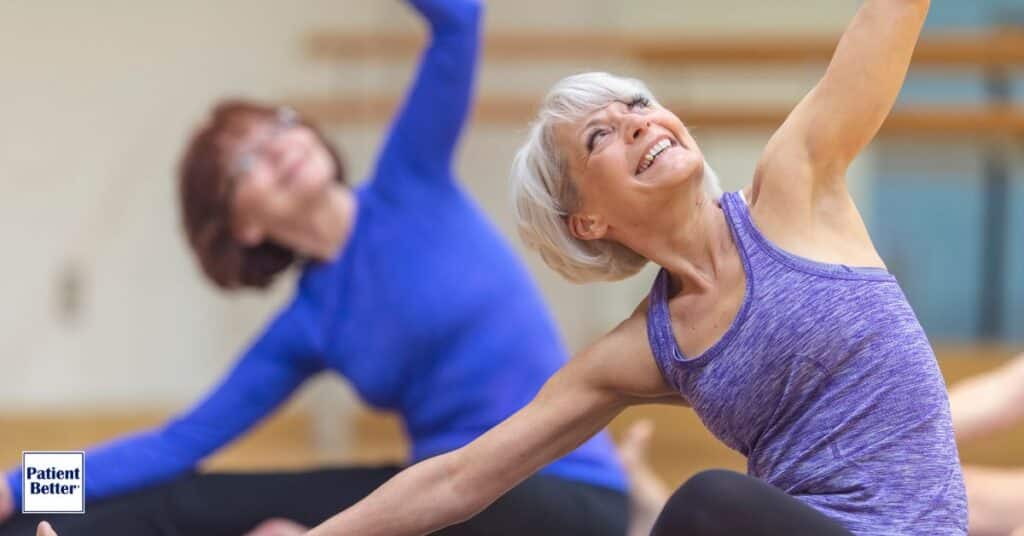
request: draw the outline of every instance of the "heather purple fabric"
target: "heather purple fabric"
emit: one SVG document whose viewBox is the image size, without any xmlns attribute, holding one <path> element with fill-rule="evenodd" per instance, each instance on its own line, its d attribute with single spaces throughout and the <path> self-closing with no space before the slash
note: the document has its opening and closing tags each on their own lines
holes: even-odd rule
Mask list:
<svg viewBox="0 0 1024 536">
<path fill-rule="evenodd" d="M 966 535 L 966 499 L 945 386 L 927 338 L 895 278 L 885 270 L 819 263 L 790 254 L 773 245 L 757 230 L 739 193 L 726 193 L 720 202 L 741 256 L 747 278 L 745 298 L 736 317 L 724 336 L 701 356 L 683 356 L 673 335 L 667 302 L 668 274 L 662 269 L 653 285 L 648 313 L 648 335 L 655 358 L 666 380 L 689 402 L 710 431 L 725 444 L 748 457 L 748 472 L 827 514 L 858 535 Z"/>
</svg>

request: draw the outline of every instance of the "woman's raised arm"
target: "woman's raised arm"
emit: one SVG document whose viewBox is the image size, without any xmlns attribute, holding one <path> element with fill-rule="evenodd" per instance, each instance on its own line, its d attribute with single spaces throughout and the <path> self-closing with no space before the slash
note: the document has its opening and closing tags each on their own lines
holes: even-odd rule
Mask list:
<svg viewBox="0 0 1024 536">
<path fill-rule="evenodd" d="M 404 172 L 380 174 L 387 180 L 398 177 L 415 176 L 417 180 L 450 180 L 454 150 L 470 109 L 476 70 L 480 33 L 481 4 L 479 0 L 407 0 L 424 18 L 430 26 L 430 42 L 422 56 L 414 81 L 391 128 L 378 163 L 379 170 L 398 164 L 404 166 Z"/>
<path fill-rule="evenodd" d="M 844 184 L 846 170 L 851 162 L 874 137 L 889 114 L 904 82 L 914 50 L 929 9 L 930 0 L 866 0 L 842 36 L 825 75 L 794 109 L 769 142 L 758 168 L 760 175 L 782 177 L 783 187 L 791 188 L 793 180 L 803 181 L 808 192 L 827 183 Z"/>
</svg>

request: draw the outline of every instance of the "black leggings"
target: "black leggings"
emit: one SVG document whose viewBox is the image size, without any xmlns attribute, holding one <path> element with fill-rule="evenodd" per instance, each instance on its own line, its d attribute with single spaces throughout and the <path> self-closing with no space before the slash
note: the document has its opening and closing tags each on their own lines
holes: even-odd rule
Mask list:
<svg viewBox="0 0 1024 536">
<path fill-rule="evenodd" d="M 86 515 L 20 515 L 0 528 L 0 536 L 32 535 L 39 520 L 48 519 L 61 536 L 101 535 L 162 536 L 239 536 L 268 518 L 284 517 L 308 526 L 314 526 L 358 501 L 398 472 L 398 467 L 361 468 L 357 467 L 300 472 L 240 474 L 197 474 L 117 498 L 88 504 Z M 628 522 L 628 497 L 620 492 L 545 475 L 537 475 L 528 479 L 471 520 L 436 533 L 444 536 L 565 535 L 625 536 Z"/>
<path fill-rule="evenodd" d="M 765 536 L 785 535 L 850 536 L 849 532 L 829 517 L 772 486 L 752 477 L 725 470 L 709 470 L 698 474 L 690 479 L 673 494 L 661 512 L 650 536 L 724 536 L 728 535 Z"/>
</svg>

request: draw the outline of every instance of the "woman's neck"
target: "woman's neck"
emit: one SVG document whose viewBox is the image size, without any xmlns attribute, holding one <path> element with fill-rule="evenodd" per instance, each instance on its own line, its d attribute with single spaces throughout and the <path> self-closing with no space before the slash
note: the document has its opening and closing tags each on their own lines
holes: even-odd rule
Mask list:
<svg viewBox="0 0 1024 536">
<path fill-rule="evenodd" d="M 669 230 L 650 233 L 637 252 L 666 269 L 682 287 L 684 293 L 703 293 L 723 285 L 730 285 L 738 274 L 742 274 L 742 269 L 736 270 L 742 262 L 720 203 L 703 194 L 695 204 L 672 211 L 667 215 L 668 221 L 660 221 L 650 229 Z"/>
<path fill-rule="evenodd" d="M 286 245 L 301 255 L 321 261 L 328 261 L 336 258 L 348 242 L 355 222 L 358 205 L 356 197 L 351 189 L 339 184 L 332 184 L 327 190 L 326 194 L 310 207 L 304 216 L 295 220 L 294 224 L 283 226 L 272 233 L 272 237 L 278 242 Z"/>
</svg>

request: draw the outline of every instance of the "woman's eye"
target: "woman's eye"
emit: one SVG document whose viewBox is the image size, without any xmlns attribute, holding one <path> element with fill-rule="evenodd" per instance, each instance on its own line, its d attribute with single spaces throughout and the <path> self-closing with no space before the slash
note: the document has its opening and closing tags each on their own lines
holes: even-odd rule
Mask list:
<svg viewBox="0 0 1024 536">
<path fill-rule="evenodd" d="M 592 152 L 595 146 L 597 141 L 606 134 L 606 130 L 597 130 L 592 132 L 588 138 L 587 145 L 588 152 Z"/>
</svg>

